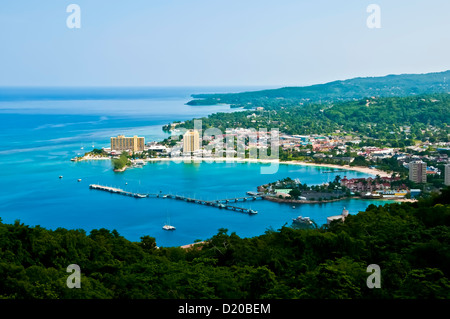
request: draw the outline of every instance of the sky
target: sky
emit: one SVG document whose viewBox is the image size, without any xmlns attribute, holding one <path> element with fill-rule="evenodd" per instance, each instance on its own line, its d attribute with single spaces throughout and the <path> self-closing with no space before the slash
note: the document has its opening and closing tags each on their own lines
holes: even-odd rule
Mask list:
<svg viewBox="0 0 450 319">
<path fill-rule="evenodd" d="M 251 86 L 263 86 L 272 87 L 309 85 L 351 78 L 392 74 L 437 72 L 450 69 L 450 0 L 218 0 L 130 0 L 126 1 L 108 0 L 15 0 L 0 2 L 0 86 Z M 80 28 L 69 28 L 66 22 L 71 13 L 65 11 L 70 4 L 77 4 L 80 9 Z M 380 7 L 380 28 L 369 28 L 367 6 L 374 3 Z"/>
</svg>

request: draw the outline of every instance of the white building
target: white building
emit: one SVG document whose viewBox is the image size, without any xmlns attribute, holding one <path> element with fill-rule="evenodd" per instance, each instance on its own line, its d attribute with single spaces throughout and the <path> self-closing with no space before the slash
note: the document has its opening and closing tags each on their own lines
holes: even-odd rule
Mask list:
<svg viewBox="0 0 450 319">
<path fill-rule="evenodd" d="M 338 220 L 342 220 L 340 221 L 344 222 L 346 217 L 347 217 L 349 213 L 348 210 L 347 211 L 345 207 L 344 208 L 341 214 L 339 215 L 338 215 L 327 217 L 327 224 L 329 224 L 333 221 Z"/>
</svg>

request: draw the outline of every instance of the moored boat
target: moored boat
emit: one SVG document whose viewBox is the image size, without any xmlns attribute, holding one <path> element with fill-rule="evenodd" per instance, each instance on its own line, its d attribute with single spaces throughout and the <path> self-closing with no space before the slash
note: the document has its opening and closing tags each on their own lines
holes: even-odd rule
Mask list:
<svg viewBox="0 0 450 319">
<path fill-rule="evenodd" d="M 299 216 L 298 217 L 293 219 L 293 223 L 300 224 L 312 224 L 312 222 L 310 218 L 309 217 L 305 217 Z"/>
<path fill-rule="evenodd" d="M 175 230 L 176 228 L 174 226 L 166 224 L 166 226 L 165 224 L 162 228 L 165 230 Z"/>
</svg>

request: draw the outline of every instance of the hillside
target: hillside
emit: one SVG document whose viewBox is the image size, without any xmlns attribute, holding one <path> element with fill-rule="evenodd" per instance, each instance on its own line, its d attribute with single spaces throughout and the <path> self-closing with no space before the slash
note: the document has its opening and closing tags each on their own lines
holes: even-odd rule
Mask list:
<svg viewBox="0 0 450 319">
<path fill-rule="evenodd" d="M 248 111 L 225 113 L 218 113 L 201 118 L 203 129 L 212 127 L 217 128 L 225 132 L 227 128 L 237 127 L 258 129 L 265 128 L 270 129 L 277 128 L 282 132 L 288 134 L 331 134 L 337 130 L 362 136 L 390 141 L 392 145 L 399 143 L 410 145 L 415 140 L 426 140 L 447 142 L 450 131 L 449 125 L 450 121 L 450 94 L 440 94 L 437 93 L 404 97 L 392 97 L 370 98 L 351 101 L 339 102 L 325 105 L 316 103 L 307 104 L 302 106 L 293 106 L 274 110 Z M 194 129 L 194 119 L 180 123 L 177 128 Z"/>
<path fill-rule="evenodd" d="M 274 108 L 285 106 L 301 105 L 307 103 L 326 103 L 359 99 L 367 97 L 375 97 L 406 96 L 422 94 L 439 93 L 449 92 L 448 82 L 450 81 L 450 70 L 437 73 L 390 75 L 378 77 L 355 78 L 341 81 L 337 81 L 309 86 L 299 87 L 284 87 L 284 88 L 241 93 L 219 94 L 201 94 L 191 95 L 195 99 L 187 103 L 190 105 L 213 105 L 221 103 L 225 104 L 229 104 L 233 107 L 238 107 L 251 108 L 260 106 L 267 108 Z"/>
</svg>

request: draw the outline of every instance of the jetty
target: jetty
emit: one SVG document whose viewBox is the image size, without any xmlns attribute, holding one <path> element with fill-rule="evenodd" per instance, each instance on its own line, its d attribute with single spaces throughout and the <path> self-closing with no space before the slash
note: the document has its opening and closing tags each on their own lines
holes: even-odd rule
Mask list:
<svg viewBox="0 0 450 319">
<path fill-rule="evenodd" d="M 228 205 L 229 202 L 234 202 L 234 203 L 246 201 L 251 200 L 264 199 L 264 196 L 260 195 L 256 196 L 250 196 L 234 198 L 215 200 L 210 201 L 171 194 L 155 193 L 134 193 L 130 192 L 117 188 L 105 186 L 94 184 L 89 185 L 90 189 L 105 191 L 112 193 L 131 197 L 140 198 L 167 198 L 186 202 L 196 204 L 222 209 L 254 215 L 258 213 L 257 211 L 252 209 Z"/>
<path fill-rule="evenodd" d="M 88 188 L 92 189 L 106 191 L 108 192 L 117 194 L 127 196 L 138 198 L 144 198 L 148 197 L 148 194 L 143 194 L 130 192 L 122 190 L 122 189 L 105 186 L 94 184 L 92 184 L 88 186 L 90 187 Z"/>
</svg>

